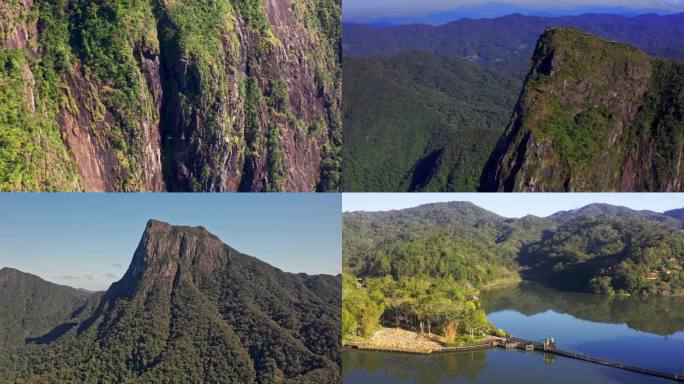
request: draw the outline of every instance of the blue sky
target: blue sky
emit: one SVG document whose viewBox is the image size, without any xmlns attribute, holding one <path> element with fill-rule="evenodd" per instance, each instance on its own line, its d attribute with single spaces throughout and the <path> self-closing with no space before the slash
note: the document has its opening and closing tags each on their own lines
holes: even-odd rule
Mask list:
<svg viewBox="0 0 684 384">
<path fill-rule="evenodd" d="M 243 194 L 233 193 L 211 194 L 96 194 L 0 194 L 0 210 L 3 218 L 0 223 L 0 267 L 11 267 L 37 275 L 52 282 L 93 290 L 103 290 L 125 273 L 148 219 L 153 218 L 179 225 L 204 226 L 226 243 L 242 252 L 256 257 L 286 271 L 297 272 L 337 274 L 341 269 L 341 196 L 337 194 Z"/>
<path fill-rule="evenodd" d="M 469 201 L 481 207 L 505 217 L 521 217 L 528 214 L 540 216 L 547 216 L 561 210 L 569 210 L 579 208 L 592 203 L 604 203 L 623 206 L 638 210 L 650 210 L 658 212 L 680 208 L 684 208 L 684 193 L 509 193 L 370 193 L 344 193 L 342 203 L 343 211 L 381 211 L 407 208 L 434 202 L 463 201 Z"/>
<path fill-rule="evenodd" d="M 343 19 L 347 21 L 354 20 L 366 20 L 396 18 L 415 16 L 423 16 L 453 10 L 463 6 L 484 5 L 494 3 L 491 0 L 386 0 L 343 0 Z M 496 0 L 496 3 L 502 3 L 529 8 L 557 9 L 562 8 L 602 7 L 611 8 L 660 9 L 679 12 L 684 11 L 684 0 L 557 0 L 552 1 L 546 0 Z"/>
</svg>

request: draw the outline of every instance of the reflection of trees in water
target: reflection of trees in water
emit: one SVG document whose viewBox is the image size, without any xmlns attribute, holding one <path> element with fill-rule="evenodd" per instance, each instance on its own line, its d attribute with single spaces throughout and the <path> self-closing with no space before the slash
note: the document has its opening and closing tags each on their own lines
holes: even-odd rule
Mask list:
<svg viewBox="0 0 684 384">
<path fill-rule="evenodd" d="M 370 373 L 377 373 L 382 372 L 391 376 L 393 380 L 409 380 L 424 384 L 435 384 L 445 379 L 454 380 L 463 378 L 474 381 L 479 373 L 486 368 L 486 351 L 475 351 L 467 353 L 448 353 L 425 355 L 419 355 L 351 350 L 344 350 L 343 355 L 343 367 L 342 372 L 343 376 L 348 373 L 355 370 Z"/>
<path fill-rule="evenodd" d="M 560 291 L 532 283 L 524 282 L 514 286 L 509 286 L 488 290 L 482 293 L 482 300 L 486 312 L 490 313 L 508 309 L 512 309 L 529 316 L 551 310 L 561 313 L 566 313 L 580 319 L 605 323 L 626 323 L 631 329 L 663 335 L 669 335 L 684 330 L 684 300 L 677 297 L 618 297 L 612 296 Z"/>
</svg>

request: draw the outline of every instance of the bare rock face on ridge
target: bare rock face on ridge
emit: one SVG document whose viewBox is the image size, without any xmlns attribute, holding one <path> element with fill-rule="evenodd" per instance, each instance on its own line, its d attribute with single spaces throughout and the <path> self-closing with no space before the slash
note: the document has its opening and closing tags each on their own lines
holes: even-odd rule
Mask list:
<svg viewBox="0 0 684 384">
<path fill-rule="evenodd" d="M 170 191 L 289 191 L 336 190 L 339 186 L 339 151 L 341 143 L 341 79 L 339 54 L 340 6 L 339 1 L 315 0 L 257 0 L 173 1 L 155 0 L 82 2 L 78 1 L 23 0 L 0 3 L 0 135 L 8 139 L 0 158 L 0 190 Z"/>
<path fill-rule="evenodd" d="M 56 331 L 38 345 L 30 342 L 18 356 L 30 356 L 32 362 L 17 373 L 0 371 L 4 375 L 14 374 L 17 380 L 48 382 L 78 381 L 83 382 L 111 381 L 118 382 L 134 381 L 157 383 L 338 383 L 340 379 L 341 283 L 339 276 L 314 276 L 286 273 L 257 259 L 240 253 L 222 242 L 203 227 L 182 227 L 152 220 L 147 225 L 131 263 L 123 278 L 65 321 L 66 326 L 55 324 Z"/>
<path fill-rule="evenodd" d="M 533 58 L 533 63 L 510 123 L 488 163 L 481 178 L 481 189 L 488 191 L 681 191 L 684 178 L 681 161 L 684 139 L 684 64 L 655 58 L 627 45 L 606 41 L 574 29 L 550 28 L 540 37 Z"/>
</svg>

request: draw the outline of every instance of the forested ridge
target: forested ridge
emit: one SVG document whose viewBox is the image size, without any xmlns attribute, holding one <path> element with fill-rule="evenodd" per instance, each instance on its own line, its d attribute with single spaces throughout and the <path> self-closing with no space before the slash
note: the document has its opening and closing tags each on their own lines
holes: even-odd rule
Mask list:
<svg viewBox="0 0 684 384">
<path fill-rule="evenodd" d="M 660 213 L 599 204 L 592 204 L 577 210 L 560 212 L 545 218 L 531 216 L 515 219 L 502 217 L 467 202 L 429 204 L 407 209 L 383 212 L 352 212 L 344 214 L 343 237 L 343 270 L 345 274 L 343 289 L 343 333 L 347 335 L 370 334 L 380 324 L 426 329 L 435 325 L 440 332 L 448 332 L 455 324 L 457 332 L 469 334 L 469 324 L 477 331 L 495 331 L 479 314 L 478 290 L 500 282 L 515 281 L 518 277 L 542 282 L 563 290 L 598 293 L 612 295 L 684 295 L 684 224 L 678 211 Z"/>
<path fill-rule="evenodd" d="M 29 340 L 14 353 L 0 361 L 0 375 L 9 382 L 26 383 L 40 382 L 49 383 L 71 382 L 98 383 L 140 382 L 159 383 L 339 383 L 340 351 L 340 277 L 285 273 L 265 263 L 232 249 L 202 227 L 176 227 L 150 220 L 125 276 L 105 292 L 94 296 L 37 340 Z"/>
<path fill-rule="evenodd" d="M 408 25 L 381 27 L 356 24 L 343 24 L 345 67 L 342 74 L 346 85 L 344 104 L 345 132 L 343 189 L 376 191 L 573 190 L 673 191 L 682 188 L 678 159 L 681 148 L 682 73 L 684 14 L 625 16 L 602 14 L 563 17 L 541 17 L 513 15 L 492 19 L 461 20 L 442 25 Z M 594 35 L 591 39 L 566 41 L 567 50 L 549 48 L 549 31 L 565 31 L 569 26 Z M 550 62 L 555 53 L 553 72 L 537 76 Z M 520 129 L 521 121 L 529 121 L 530 129 Z M 612 151 L 598 151 L 607 145 Z"/>
<path fill-rule="evenodd" d="M 491 71 L 461 58 L 433 55 L 417 51 L 412 51 L 388 57 L 346 58 L 343 69 L 345 83 L 344 116 L 346 128 L 342 153 L 345 166 L 342 178 L 344 191 L 476 191 L 481 171 L 508 120 L 519 90 L 519 81 L 512 76 Z"/>
</svg>

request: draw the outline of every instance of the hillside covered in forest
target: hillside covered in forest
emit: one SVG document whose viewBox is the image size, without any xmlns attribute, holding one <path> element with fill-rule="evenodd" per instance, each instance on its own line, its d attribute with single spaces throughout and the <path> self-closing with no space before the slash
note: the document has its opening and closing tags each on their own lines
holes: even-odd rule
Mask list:
<svg viewBox="0 0 684 384">
<path fill-rule="evenodd" d="M 371 349 L 432 352 L 444 346 L 453 347 L 483 344 L 505 333 L 487 320 L 485 310 L 499 305 L 509 307 L 512 299 L 524 313 L 534 312 L 540 303 L 518 302 L 514 292 L 506 287 L 494 291 L 505 293 L 493 296 L 481 290 L 524 280 L 532 281 L 575 294 L 593 293 L 622 298 L 633 296 L 635 300 L 617 302 L 616 308 L 573 308 L 581 318 L 606 317 L 605 311 L 635 309 L 653 295 L 670 296 L 674 302 L 684 297 L 684 223 L 679 210 L 665 212 L 635 211 L 627 208 L 602 204 L 592 204 L 576 210 L 558 212 L 547 217 L 525 216 L 521 218 L 504 218 L 467 201 L 428 204 L 406 209 L 374 212 L 346 212 L 343 217 L 343 272 L 342 335 L 344 344 Z M 661 322 L 642 322 L 635 313 L 625 313 L 620 316 L 638 327 L 666 334 L 672 328 Z M 568 306 L 562 302 L 551 302 L 555 307 Z M 487 303 L 481 299 L 484 293 L 490 295 Z M 378 337 L 385 334 L 394 335 L 388 340 Z M 676 318 L 681 314 L 672 312 L 667 318 Z M 415 340 L 433 344 L 424 347 Z M 406 332 L 411 336 L 399 337 Z"/>
<path fill-rule="evenodd" d="M 345 81 L 344 118 L 346 127 L 342 152 L 345 167 L 342 178 L 345 191 L 429 191 L 474 190 L 478 187 L 481 170 L 496 143 L 516 101 L 518 82 L 511 76 L 501 75 L 463 59 L 413 51 L 395 56 L 345 59 L 343 71 Z"/>
<path fill-rule="evenodd" d="M 679 61 L 684 60 L 684 45 L 679 37 L 684 31 L 684 14 L 627 16 L 593 14 L 581 16 L 547 17 L 512 15 L 493 19 L 461 20 L 441 25 L 408 25 L 381 27 L 356 24 L 343 24 L 346 96 L 343 104 L 345 132 L 343 189 L 351 191 L 451 191 L 500 190 L 679 190 L 677 154 L 681 149 L 681 73 Z M 548 113 L 551 106 L 522 99 L 535 94 L 542 57 L 550 57 L 546 31 L 579 30 L 593 34 L 596 43 L 579 42 L 573 51 L 586 53 L 562 76 L 554 76 L 578 87 L 549 86 L 539 100 L 553 100 L 558 121 L 548 121 L 548 125 L 566 133 L 554 142 L 554 146 L 565 146 L 552 154 L 563 157 L 564 165 L 550 160 L 546 144 L 536 141 L 525 148 L 527 129 L 514 140 L 509 134 L 522 116 Z M 522 164 L 551 164 L 546 167 L 565 176 L 549 175 L 541 172 L 527 177 L 541 185 L 530 188 L 510 182 Z M 592 150 L 597 140 L 605 146 L 605 136 L 622 141 L 610 152 L 610 161 L 596 160 L 583 152 Z M 639 54 L 648 67 L 635 63 L 636 73 L 621 75 L 619 65 L 623 59 L 619 46 Z M 635 96 L 626 101 L 619 97 L 624 77 L 639 82 Z M 586 127 L 606 121 L 614 127 L 612 136 L 603 129 L 586 133 Z M 584 111 L 579 103 L 608 105 L 606 111 Z M 569 172 L 566 158 L 582 158 L 578 169 Z M 591 58 L 602 57 L 605 65 L 615 64 L 615 68 L 598 67 Z M 589 169 L 592 162 L 619 169 Z M 563 184 L 569 173 L 575 174 L 578 181 Z M 628 115 L 619 125 L 617 115 Z M 480 181 L 472 180 L 479 171 Z M 528 125 L 537 127 L 532 118 Z"/>
<path fill-rule="evenodd" d="M 152 220 L 148 224 L 126 274 L 105 292 L 91 295 L 43 281 L 36 277 L 7 269 L 0 271 L 1 303 L 9 303 L 0 314 L 0 325 L 15 347 L 0 344 L 0 375 L 6 380 L 19 383 L 103 382 L 196 383 L 338 383 L 340 379 L 340 319 L 341 283 L 339 277 L 323 275 L 311 276 L 287 273 L 229 247 L 202 227 L 179 227 Z"/>
<path fill-rule="evenodd" d="M 517 219 L 505 218 L 466 202 L 430 204 L 403 210 L 380 212 L 353 212 L 344 214 L 343 261 L 344 271 L 356 276 L 381 277 L 424 276 L 432 278 L 449 278 L 480 288 L 521 274 L 523 278 L 543 281 L 563 289 L 614 294 L 684 294 L 684 223 L 675 212 L 634 211 L 627 208 L 595 204 L 573 211 L 557 213 L 548 217 L 527 216 Z"/>
<path fill-rule="evenodd" d="M 338 190 L 339 186 L 341 133 L 340 1 L 297 0 L 292 3 L 266 0 L 168 1 L 138 0 L 131 1 L 16 0 L 0 2 L 0 191 L 276 191 Z"/>
</svg>

